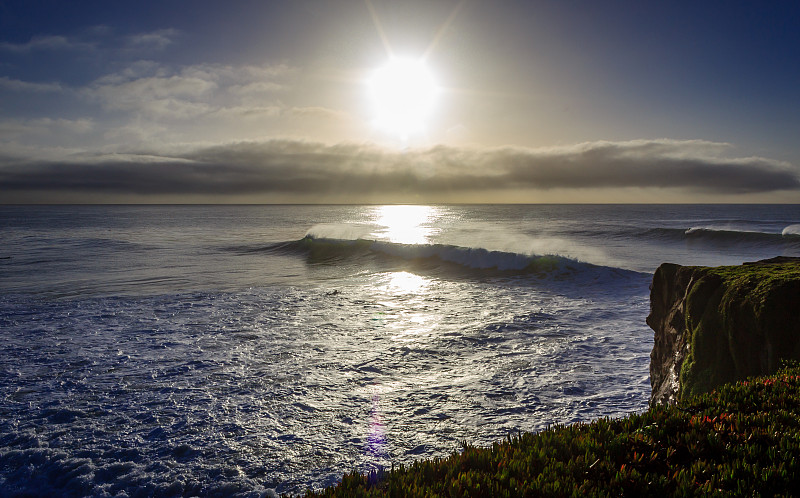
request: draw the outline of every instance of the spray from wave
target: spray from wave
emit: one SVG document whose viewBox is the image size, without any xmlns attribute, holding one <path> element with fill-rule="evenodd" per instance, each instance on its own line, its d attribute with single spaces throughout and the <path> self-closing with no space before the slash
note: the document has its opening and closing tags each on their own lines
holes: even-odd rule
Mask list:
<svg viewBox="0 0 800 498">
<path fill-rule="evenodd" d="M 448 231 L 447 237 L 431 242 L 428 237 L 423 241 L 408 242 L 400 238 L 394 239 L 385 237 L 384 233 L 367 224 L 322 224 L 314 226 L 306 232 L 304 240 L 312 240 L 319 244 L 337 244 L 355 249 L 369 247 L 374 251 L 406 259 L 413 259 L 437 257 L 442 260 L 477 269 L 521 270 L 527 267 L 533 258 L 557 258 L 599 266 L 618 266 L 611 262 L 602 250 L 594 247 L 581 246 L 571 241 L 556 237 L 543 235 L 534 236 L 497 229 L 489 225 L 476 229 Z"/>
<path fill-rule="evenodd" d="M 800 237 L 800 224 L 793 224 L 788 226 L 783 229 L 781 235 L 784 237 Z"/>
<path fill-rule="evenodd" d="M 620 274 L 636 273 L 614 267 L 598 265 L 556 253 L 558 242 L 551 239 L 536 242 L 530 238 L 514 243 L 506 243 L 482 244 L 497 247 L 511 247 L 507 250 L 482 247 L 478 245 L 466 246 L 441 243 L 409 244 L 372 239 L 368 226 L 350 225 L 319 225 L 309 230 L 303 239 L 280 246 L 282 250 L 298 251 L 305 254 L 314 262 L 330 263 L 346 259 L 362 261 L 368 258 L 393 261 L 419 268 L 435 270 L 454 270 L 511 275 L 569 275 L 605 273 L 609 271 Z M 553 251 L 535 252 L 534 248 L 553 248 Z M 515 246 L 526 247 L 521 251 L 513 250 Z"/>
<path fill-rule="evenodd" d="M 352 241 L 362 239 L 368 239 L 373 230 L 372 226 L 365 224 L 338 223 L 334 224 L 319 224 L 312 227 L 306 232 L 305 237 L 309 237 L 315 239 L 326 239 L 346 241 L 348 240 Z"/>
</svg>

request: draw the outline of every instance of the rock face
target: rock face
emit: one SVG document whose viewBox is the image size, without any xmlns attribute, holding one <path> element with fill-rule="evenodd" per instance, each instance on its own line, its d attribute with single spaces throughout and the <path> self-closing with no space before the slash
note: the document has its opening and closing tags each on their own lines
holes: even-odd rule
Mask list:
<svg viewBox="0 0 800 498">
<path fill-rule="evenodd" d="M 651 288 L 651 311 L 646 322 L 655 332 L 650 368 L 652 391 L 650 405 L 671 404 L 685 396 L 706 392 L 720 385 L 753 376 L 774 373 L 783 359 L 800 360 L 800 258 L 780 257 L 739 266 L 715 267 L 687 267 L 666 263 L 657 268 Z"/>
<path fill-rule="evenodd" d="M 650 377 L 652 390 L 650 401 L 651 406 L 658 404 L 674 404 L 680 391 L 679 377 L 682 364 L 688 350 L 685 334 L 685 304 L 687 292 L 693 279 L 694 268 L 690 267 L 682 267 L 676 264 L 664 263 L 655 272 L 651 289 L 651 311 L 645 322 L 655 331 L 653 351 L 651 352 Z"/>
</svg>

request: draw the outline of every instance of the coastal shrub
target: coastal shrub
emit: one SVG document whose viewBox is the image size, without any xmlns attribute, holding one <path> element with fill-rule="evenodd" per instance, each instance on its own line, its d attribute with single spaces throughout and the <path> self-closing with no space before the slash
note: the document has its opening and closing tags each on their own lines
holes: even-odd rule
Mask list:
<svg viewBox="0 0 800 498">
<path fill-rule="evenodd" d="M 380 475 L 347 474 L 337 486 L 305 494 L 309 497 L 347 497 L 602 496 L 800 496 L 800 366 L 793 364 L 770 376 L 753 378 L 734 384 L 725 385 L 713 392 L 685 399 L 673 407 L 656 406 L 645 412 L 618 419 L 600 419 L 593 422 L 554 427 L 539 433 L 521 433 L 485 449 L 465 444 L 462 450 L 445 458 L 419 461 L 407 466 L 402 465 Z"/>
</svg>

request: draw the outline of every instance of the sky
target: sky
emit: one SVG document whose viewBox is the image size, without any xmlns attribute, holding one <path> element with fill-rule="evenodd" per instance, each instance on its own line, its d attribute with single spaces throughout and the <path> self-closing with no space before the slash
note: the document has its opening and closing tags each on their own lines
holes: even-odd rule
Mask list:
<svg viewBox="0 0 800 498">
<path fill-rule="evenodd" d="M 0 1 L 0 203 L 341 203 L 736 202 L 798 203 L 800 195 L 800 2 L 679 1 L 329 0 L 255 1 L 164 0 Z"/>
</svg>

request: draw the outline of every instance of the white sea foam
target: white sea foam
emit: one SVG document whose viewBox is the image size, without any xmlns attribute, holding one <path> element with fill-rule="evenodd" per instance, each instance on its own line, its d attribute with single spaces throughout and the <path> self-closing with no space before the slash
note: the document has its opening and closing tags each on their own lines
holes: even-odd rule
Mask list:
<svg viewBox="0 0 800 498">
<path fill-rule="evenodd" d="M 641 322 L 646 310 L 646 278 L 630 288 L 562 285 L 515 286 L 414 276 L 412 292 L 393 270 L 328 281 L 322 289 L 273 288 L 246 292 L 156 296 L 151 298 L 40 302 L 6 296 L 2 302 L 5 340 L 0 358 L 5 418 L 0 424 L 0 462 L 5 481 L 0 491 L 19 488 L 46 495 L 73 488 L 78 494 L 97 495 L 108 489 L 207 494 L 238 489 L 243 497 L 260 487 L 287 493 L 334 483 L 343 473 L 449 454 L 464 439 L 483 446 L 518 430 L 538 430 L 553 424 L 641 410 L 648 399 L 638 380 L 646 371 L 649 336 Z M 382 424 L 380 451 L 375 451 L 376 412 Z M 34 481 L 31 476 L 53 468 L 52 477 Z"/>
</svg>

